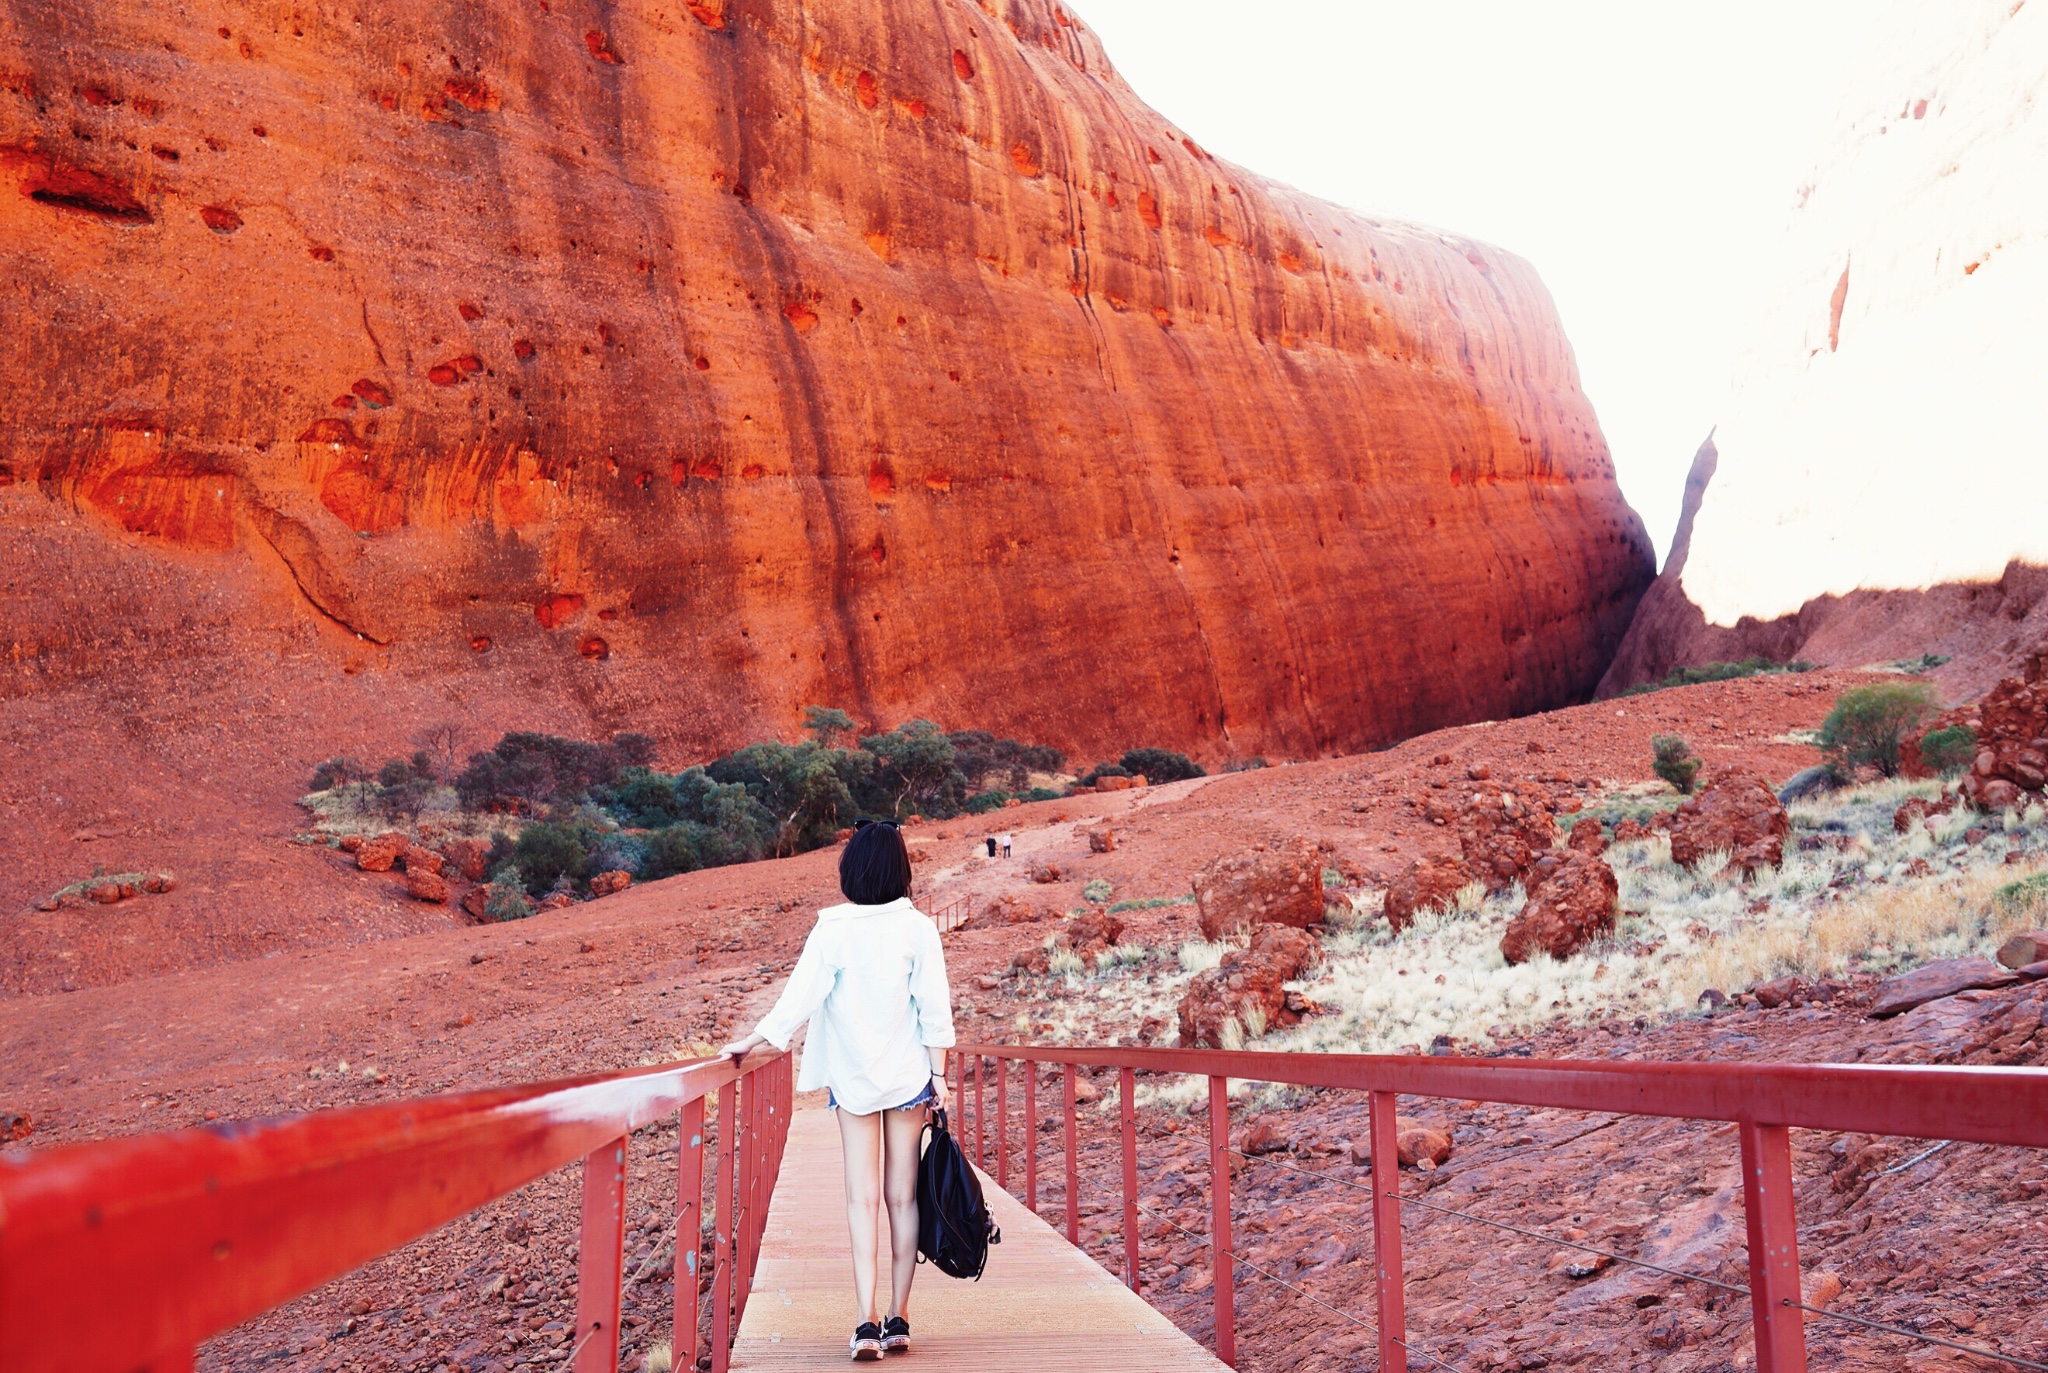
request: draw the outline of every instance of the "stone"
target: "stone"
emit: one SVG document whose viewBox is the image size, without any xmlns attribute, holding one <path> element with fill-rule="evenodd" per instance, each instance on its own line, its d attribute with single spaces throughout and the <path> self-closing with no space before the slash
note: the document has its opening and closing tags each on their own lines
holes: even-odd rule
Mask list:
<svg viewBox="0 0 2048 1373">
<path fill-rule="evenodd" d="M 1061 869 L 1055 864 L 1045 861 L 1033 863 L 1029 870 L 1029 880 L 1036 884 L 1051 884 L 1059 882 L 1062 876 Z"/>
<path fill-rule="evenodd" d="M 1130 777 L 1110 775 L 1097 778 L 1095 789 L 1102 792 L 1107 792 L 1127 790 L 1133 786 Z"/>
<path fill-rule="evenodd" d="M 1426 1162 L 1432 1168 L 1447 1163 L 1453 1153 L 1453 1138 L 1448 1130 L 1423 1124 L 1409 1118 L 1396 1116 L 1396 1145 L 1398 1166 L 1416 1168 Z"/>
<path fill-rule="evenodd" d="M 552 892 L 537 902 L 536 910 L 549 911 L 563 909 L 575 904 L 574 898 L 566 892 Z"/>
<path fill-rule="evenodd" d="M 611 870 L 596 874 L 590 878 L 589 884 L 593 897 L 600 897 L 627 890 L 632 884 L 632 874 L 625 870 Z"/>
<path fill-rule="evenodd" d="M 2022 969 L 2048 958 L 2048 931 L 2033 931 L 2013 935 L 2001 944 L 1996 954 L 1996 961 L 2004 967 L 2015 970 Z"/>
<path fill-rule="evenodd" d="M 1218 857 L 1192 879 L 1203 937 L 1212 941 L 1243 933 L 1261 924 L 1277 924 L 1305 928 L 1321 923 L 1324 911 L 1321 854 L 1312 842 L 1299 838 L 1271 849 L 1257 849 Z"/>
<path fill-rule="evenodd" d="M 1766 1009 L 1775 1009 L 1792 1003 L 1804 989 L 1803 980 L 1796 976 L 1785 976 L 1755 984 L 1750 990 L 1760 1006 Z"/>
<path fill-rule="evenodd" d="M 1532 785 L 1513 784 L 1474 792 L 1459 813 L 1457 823 L 1461 853 L 1466 871 L 1485 884 L 1489 893 L 1501 892 L 1526 875 L 1538 856 L 1552 849 L 1558 834 L 1546 794 Z"/>
<path fill-rule="evenodd" d="M 487 916 L 487 905 L 489 898 L 489 888 L 485 886 L 475 886 L 463 894 L 459 907 L 474 921 L 484 921 Z"/>
<path fill-rule="evenodd" d="M 1613 834 L 1613 843 L 1635 842 L 1647 838 L 1650 832 L 1643 824 L 1632 818 L 1626 818 L 1616 823 Z"/>
<path fill-rule="evenodd" d="M 248 739 L 301 718 L 374 719 L 394 739 L 443 715 L 451 695 L 498 719 L 517 702 L 559 734 L 597 738 L 616 701 L 704 755 L 777 735 L 816 693 L 817 655 L 704 653 L 758 622 L 756 588 L 775 585 L 775 640 L 817 645 L 834 679 L 885 684 L 895 716 L 946 718 L 971 688 L 985 728 L 1064 747 L 1212 747 L 1219 717 L 1246 753 L 1347 753 L 1448 722 L 1509 718 L 1586 698 L 1655 570 L 1651 543 L 1623 495 L 1552 300 L 1530 264 L 1484 242 L 1349 212 L 1193 150 L 1117 76 L 1095 33 L 1049 3 L 943 25 L 906 0 L 749 12 L 712 0 L 586 29 L 525 0 L 434 0 L 237 37 L 252 59 L 217 37 L 211 10 L 79 0 L 57 21 L 10 28 L 9 73 L 38 73 L 36 98 L 10 97 L 0 201 L 18 298 L 70 303 L 24 316 L 0 347 L 23 404 L 9 406 L 6 479 L 25 529 L 72 521 L 64 555 L 11 563 L 10 620 L 37 644 L 87 643 L 115 615 L 166 678 L 223 673 Z M 457 72 L 400 76 L 393 54 L 457 33 L 486 35 Z M 339 629 L 301 669 L 257 659 L 305 614 Z M 1022 517 L 1062 570 L 954 556 L 998 544 Z M 1395 642 L 1456 672 L 1359 673 L 1357 647 Z M 109 673 L 100 659 L 52 651 L 36 668 L 51 695 Z M 101 87 L 148 98 L 88 114 L 68 89 L 81 53 Z M 224 138 L 233 112 L 233 175 L 195 181 L 202 135 Z M 129 596 L 167 549 L 194 560 L 190 576 Z M 537 232 L 525 206 L 574 203 L 575 235 Z M 459 233 L 426 187 L 477 187 Z M 112 358 L 144 359 L 135 375 L 209 377 L 206 386 L 142 389 Z M 489 651 L 456 588 L 490 587 Z M 623 151 L 620 113 L 679 142 Z M 988 652 L 991 595 L 1007 603 L 1000 654 Z M 350 327 L 227 328 L 259 316 Z M 1101 525 L 1102 512 L 1143 502 L 1146 518 Z M 805 527 L 846 493 L 830 537 Z M 1110 427 L 1118 461 L 1088 452 Z M 164 262 L 210 263 L 173 282 Z M 1127 405 L 1137 375 L 1156 403 Z M 916 605 L 915 636 L 889 617 Z"/>
<path fill-rule="evenodd" d="M 1559 960 L 1571 957 L 1594 940 L 1613 932 L 1619 885 L 1614 872 L 1602 858 L 1573 851 L 1529 899 L 1509 925 L 1500 944 L 1503 957 L 1510 965 L 1525 962 L 1540 950 Z"/>
<path fill-rule="evenodd" d="M 141 885 L 142 891 L 153 894 L 164 894 L 175 890 L 177 883 L 174 875 L 166 872 L 160 872 L 147 876 Z"/>
<path fill-rule="evenodd" d="M 1391 929 L 1397 934 L 1411 923 L 1420 912 L 1436 909 L 1448 909 L 1455 904 L 1457 893 L 1472 880 L 1461 860 L 1447 856 L 1432 856 L 1416 860 L 1395 877 L 1388 887 L 1383 910 Z"/>
<path fill-rule="evenodd" d="M 1056 912 L 1044 907 L 1034 904 L 1014 893 L 999 895 L 962 924 L 962 929 L 985 929 L 1025 923 L 1034 923 L 1052 918 Z"/>
<path fill-rule="evenodd" d="M 342 851 L 353 854 L 359 851 L 368 836 L 352 833 L 341 836 L 336 842 L 336 846 Z"/>
<path fill-rule="evenodd" d="M 107 882 L 95 885 L 88 889 L 86 895 L 94 902 L 105 905 L 115 904 L 123 898 L 122 886 L 117 883 Z"/>
<path fill-rule="evenodd" d="M 1285 984 L 1321 962 L 1321 948 L 1315 937 L 1304 929 L 1264 923 L 1254 928 L 1249 948 L 1226 954 L 1218 967 L 1196 975 L 1184 990 L 1178 1012 L 1181 1047 L 1222 1047 L 1224 1024 L 1234 1021 L 1242 1028 L 1261 1018 L 1268 1030 L 1297 1022 L 1287 1009 Z"/>
<path fill-rule="evenodd" d="M 0 1110 L 0 1143 L 14 1143 L 29 1137 L 35 1131 L 35 1125 L 32 1115 L 25 1111 Z"/>
<path fill-rule="evenodd" d="M 1116 847 L 1116 840 L 1113 828 L 1107 823 L 1090 828 L 1087 832 L 1090 853 L 1112 853 Z"/>
<path fill-rule="evenodd" d="M 1895 834 L 1904 835 L 1915 825 L 1931 817 L 1951 813 L 1957 804 L 1957 798 L 1953 795 L 1945 795 L 1938 800 L 1921 797 L 1910 797 L 1895 809 L 1892 819 L 1892 827 Z"/>
<path fill-rule="evenodd" d="M 1972 989 L 2001 987 L 2021 981 L 2018 974 L 1980 955 L 1933 962 L 1886 980 L 1878 986 L 1867 1015 L 1874 1019 L 1888 1018 L 1930 1002 Z"/>
<path fill-rule="evenodd" d="M 410 845 L 405 836 L 392 832 L 364 840 L 355 853 L 358 869 L 370 872 L 390 872 Z"/>
<path fill-rule="evenodd" d="M 1239 1136 L 1238 1147 L 1242 1153 L 1255 1156 L 1291 1151 L 1293 1146 L 1290 1136 L 1279 1118 L 1271 1114 L 1261 1114 L 1251 1118 Z"/>
<path fill-rule="evenodd" d="M 480 881 L 485 875 L 485 867 L 489 846 L 485 841 L 475 838 L 462 838 L 449 841 L 442 846 L 441 852 L 448 867 L 464 880 L 472 882 Z"/>
<path fill-rule="evenodd" d="M 450 898 L 450 889 L 447 881 L 436 872 L 423 868 L 407 868 L 404 885 L 408 895 L 419 901 L 434 903 L 446 903 Z"/>
<path fill-rule="evenodd" d="M 1699 793 L 1686 799 L 1673 814 L 1671 833 L 1672 860 L 1691 870 L 1709 853 L 1726 852 L 1730 863 L 1747 877 L 1759 869 L 1782 864 L 1784 840 L 1791 827 L 1788 813 L 1772 788 L 1760 776 L 1737 769 L 1721 770 Z"/>
<path fill-rule="evenodd" d="M 439 876 L 444 865 L 441 855 L 430 849 L 417 845 L 408 844 L 398 859 L 407 872 L 422 872 Z"/>
<path fill-rule="evenodd" d="M 992 974 L 977 974 L 973 980 L 975 985 L 980 989 L 986 991 L 996 990 L 1001 987 L 1003 979 Z"/>
<path fill-rule="evenodd" d="M 1597 818 L 1589 816 L 1576 821 L 1571 828 L 1567 842 L 1569 849 L 1596 857 L 1603 854 L 1608 844 L 1601 823 Z"/>
<path fill-rule="evenodd" d="M 1068 948 L 1089 962 L 1098 954 L 1115 947 L 1123 932 L 1124 922 L 1119 915 L 1100 907 L 1092 907 L 1066 919 L 1062 932 L 1068 940 Z"/>
</svg>

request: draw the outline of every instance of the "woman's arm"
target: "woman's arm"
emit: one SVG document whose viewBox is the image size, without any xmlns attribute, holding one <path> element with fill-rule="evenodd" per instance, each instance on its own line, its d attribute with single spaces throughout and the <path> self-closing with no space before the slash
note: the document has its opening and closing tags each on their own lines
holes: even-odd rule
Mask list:
<svg viewBox="0 0 2048 1373">
<path fill-rule="evenodd" d="M 950 993 L 942 947 L 935 925 L 927 921 L 917 941 L 913 957 L 910 988 L 920 1041 L 924 1045 L 933 1070 L 932 1080 L 936 1104 L 942 1109 L 947 1105 L 946 1079 L 947 1051 L 955 1042 Z"/>
<path fill-rule="evenodd" d="M 934 1097 L 934 1106 L 940 1110 L 948 1110 L 949 1100 L 947 1073 L 947 1050 L 940 1048 L 927 1048 L 932 1071 L 931 1083 Z"/>
</svg>

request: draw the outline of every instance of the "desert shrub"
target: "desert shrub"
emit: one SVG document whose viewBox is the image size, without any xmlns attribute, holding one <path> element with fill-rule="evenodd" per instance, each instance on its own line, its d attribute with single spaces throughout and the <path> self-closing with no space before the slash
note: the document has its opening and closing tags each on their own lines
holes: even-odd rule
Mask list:
<svg viewBox="0 0 2048 1373">
<path fill-rule="evenodd" d="M 1136 748 L 1127 751 L 1118 762 L 1126 775 L 1142 775 L 1151 783 L 1178 781 L 1205 776 L 1206 771 L 1183 754 L 1154 748 Z"/>
<path fill-rule="evenodd" d="M 1994 894 L 1993 903 L 2000 911 L 2014 915 L 2021 915 L 2037 910 L 2048 901 L 2048 873 L 2039 873 L 2001 886 Z"/>
<path fill-rule="evenodd" d="M 1679 667 L 1658 681 L 1638 684 L 1626 690 L 1623 695 L 1638 695 L 1678 687 L 1778 673 L 1801 673 L 1814 670 L 1816 665 L 1802 659 L 1782 664 L 1762 657 L 1752 657 L 1735 662 L 1715 661 L 1700 665 Z"/>
<path fill-rule="evenodd" d="M 998 739 L 986 730 L 955 731 L 947 736 L 955 751 L 954 764 L 959 770 L 969 791 L 988 787 L 992 778 L 1003 788 L 1011 792 L 1020 792 L 1027 786 L 1031 772 L 1056 773 L 1065 761 L 1060 751 L 1047 746 L 1026 744 L 1013 739 Z"/>
<path fill-rule="evenodd" d="M 1003 808 L 1012 795 L 1008 791 L 992 790 L 969 797 L 963 805 L 965 813 L 979 815 Z"/>
<path fill-rule="evenodd" d="M 1653 772 L 1685 795 L 1692 792 L 1702 763 L 1682 737 L 1666 734 L 1653 736 Z"/>
<path fill-rule="evenodd" d="M 646 856 L 646 843 L 639 837 L 615 831 L 603 834 L 591 848 L 589 860 L 591 872 L 602 872 L 624 870 L 638 877 L 642 874 Z"/>
<path fill-rule="evenodd" d="M 1043 787 L 1036 787 L 1022 794 L 1019 799 L 1027 803 L 1059 799 L 1062 793 L 1054 789 Z"/>
<path fill-rule="evenodd" d="M 1977 735 L 1968 725 L 1957 725 L 1928 732 L 1919 742 L 1920 759 L 1928 769 L 1942 776 L 1951 776 L 1962 772 L 1972 767 L 1977 749 Z"/>
<path fill-rule="evenodd" d="M 1820 729 L 1820 745 L 1828 761 L 1844 772 L 1863 766 L 1872 766 L 1885 778 L 1898 774 L 1901 742 L 1905 734 L 1935 709 L 1935 700 L 1931 688 L 1920 682 L 1885 682 L 1854 688 L 1841 694 Z"/>
<path fill-rule="evenodd" d="M 1113 892 L 1113 886 L 1108 880 L 1098 877 L 1087 883 L 1083 890 L 1083 898 L 1092 903 L 1106 902 Z"/>
<path fill-rule="evenodd" d="M 307 787 L 308 792 L 322 792 L 364 780 L 366 775 L 364 769 L 353 759 L 341 755 L 324 761 L 316 767 Z"/>
<path fill-rule="evenodd" d="M 514 847 L 512 861 L 528 892 L 538 896 L 552 890 L 560 879 L 566 877 L 574 881 L 582 880 L 590 871 L 590 856 L 585 834 L 573 827 L 551 823 L 539 823 L 527 827 L 520 835 Z"/>
<path fill-rule="evenodd" d="M 1132 775 L 1131 771 L 1118 763 L 1105 761 L 1097 764 L 1078 779 L 1077 785 L 1083 787 L 1092 786 L 1103 777 L 1128 777 Z"/>
<path fill-rule="evenodd" d="M 535 906 L 516 871 L 508 867 L 495 875 L 486 890 L 485 919 L 494 922 L 502 922 L 527 918 L 535 914 Z"/>
</svg>

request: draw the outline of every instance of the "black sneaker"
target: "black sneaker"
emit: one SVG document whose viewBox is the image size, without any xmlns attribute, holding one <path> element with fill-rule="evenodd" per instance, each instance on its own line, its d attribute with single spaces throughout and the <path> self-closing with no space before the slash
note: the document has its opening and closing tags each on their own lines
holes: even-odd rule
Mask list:
<svg viewBox="0 0 2048 1373">
<path fill-rule="evenodd" d="M 883 1336 L 881 1327 L 872 1322 L 862 1322 L 856 1329 L 850 1341 L 851 1358 L 855 1361 L 875 1361 L 881 1359 L 883 1347 Z"/>
<path fill-rule="evenodd" d="M 899 1353 L 908 1352 L 910 1345 L 910 1328 L 906 1319 L 900 1316 L 892 1315 L 884 1321 L 881 1347 L 885 1353 Z"/>
</svg>

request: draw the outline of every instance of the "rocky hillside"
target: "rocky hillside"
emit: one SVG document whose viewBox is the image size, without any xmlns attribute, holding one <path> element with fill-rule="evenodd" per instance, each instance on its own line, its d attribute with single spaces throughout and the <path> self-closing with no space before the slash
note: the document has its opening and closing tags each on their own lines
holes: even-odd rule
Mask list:
<svg viewBox="0 0 2048 1373">
<path fill-rule="evenodd" d="M 1798 188 L 1779 264 L 1744 355 L 1734 360 L 1728 407 L 1695 466 L 1675 550 L 1605 682 L 1608 690 L 1659 677 L 1677 665 L 1760 654 L 1854 666 L 1933 650 L 1959 661 L 1943 686 L 1962 694 L 1990 687 L 2048 627 L 2048 541 L 2030 515 L 2048 494 L 2038 454 L 2048 430 L 2035 321 L 2048 299 L 2048 204 L 2034 175 L 2048 131 L 2048 13 L 2001 2 L 1891 7 L 1873 21 L 1875 60 L 1808 182 Z"/>
<path fill-rule="evenodd" d="M 792 729 L 803 704 L 826 701 L 883 724 L 917 714 L 1084 750 L 1146 742 L 1203 752 L 1308 756 L 1564 703 L 1591 690 L 1652 572 L 1647 540 L 1623 499 L 1549 298 L 1528 264 L 1485 244 L 1344 212 L 1217 160 L 1135 99 L 1082 21 L 1049 0 L 906 7 L 894 0 L 606 5 L 477 3 L 191 11 L 71 0 L 10 31 L 0 84 L 0 262 L 17 306 L 0 347 L 11 402 L 0 414 L 0 695 L 78 698 L 60 717 L 144 717 L 127 738 L 144 754 L 215 755 L 215 723 L 309 765 L 337 733 L 396 734 L 452 711 L 495 733 L 524 712 L 588 737 L 639 727 L 683 757 Z"/>
</svg>

